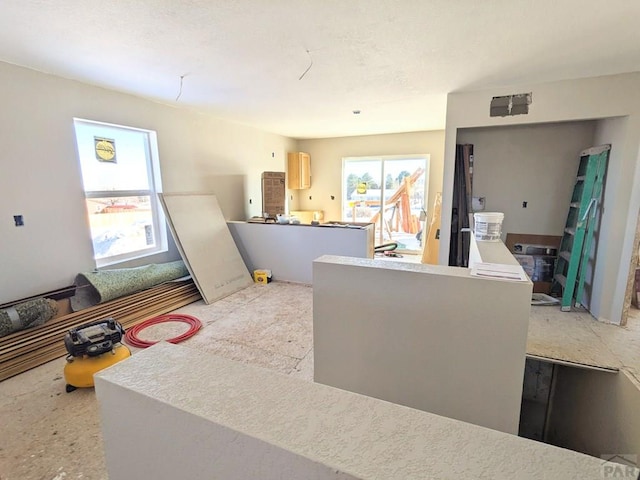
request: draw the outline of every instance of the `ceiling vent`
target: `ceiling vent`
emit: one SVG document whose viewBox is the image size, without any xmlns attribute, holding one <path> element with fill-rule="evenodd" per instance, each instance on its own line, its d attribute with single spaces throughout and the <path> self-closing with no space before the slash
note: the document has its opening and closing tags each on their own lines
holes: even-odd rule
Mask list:
<svg viewBox="0 0 640 480">
<path fill-rule="evenodd" d="M 517 94 L 505 96 L 501 96 L 493 97 L 490 104 L 490 117 L 501 117 L 528 114 L 530 105 L 532 100 L 532 93 L 525 93 L 523 94 Z"/>
</svg>

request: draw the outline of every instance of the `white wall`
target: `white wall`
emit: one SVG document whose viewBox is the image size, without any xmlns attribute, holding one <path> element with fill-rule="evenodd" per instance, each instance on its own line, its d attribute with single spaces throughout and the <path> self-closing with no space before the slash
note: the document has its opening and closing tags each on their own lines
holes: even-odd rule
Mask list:
<svg viewBox="0 0 640 480">
<path fill-rule="evenodd" d="M 470 276 L 470 269 L 326 255 L 314 261 L 313 288 L 314 381 L 418 409 L 513 434 L 518 432 L 532 287 L 532 282 L 515 282 Z M 501 242 L 478 242 L 474 247 L 481 261 L 518 264 Z"/>
<path fill-rule="evenodd" d="M 76 273 L 93 269 L 94 263 L 73 128 L 74 117 L 157 130 L 164 192 L 194 191 L 217 193 L 225 218 L 235 218 L 259 214 L 261 210 L 260 174 L 265 170 L 285 171 L 286 152 L 296 148 L 293 140 L 201 114 L 6 64 L 0 62 L 0 85 L 3 103 L 0 112 L 0 266 L 0 303 L 14 300 L 71 284 Z M 173 248 L 169 253 L 144 260 L 159 262 L 179 258 Z M 13 224 L 13 214 L 24 214 L 25 226 L 17 229 Z"/>
<path fill-rule="evenodd" d="M 342 159 L 346 157 L 415 154 L 430 154 L 430 160 L 427 210 L 431 215 L 436 192 L 442 191 L 442 184 L 444 149 L 444 131 L 424 131 L 407 133 L 336 138 L 298 140 L 298 149 L 309 153 L 311 157 L 311 189 L 299 191 L 298 208 L 304 210 L 325 210 L 325 220 L 341 220 L 342 184 Z"/>
<path fill-rule="evenodd" d="M 595 122 L 568 122 L 566 123 L 463 129 L 458 130 L 457 143 L 469 143 L 474 145 L 473 195 L 486 197 L 486 211 L 496 211 L 505 213 L 502 230 L 504 239 L 507 233 L 562 235 L 568 211 L 568 207 L 575 182 L 580 152 L 584 149 L 592 146 Z M 522 201 L 527 201 L 527 208 L 522 207 Z"/>
<path fill-rule="evenodd" d="M 640 72 L 620 75 L 565 81 L 533 85 L 524 85 L 489 89 L 481 91 L 452 93 L 448 95 L 443 183 L 443 199 L 440 262 L 444 264 L 448 260 L 456 137 L 458 130 L 464 128 L 600 119 L 615 117 L 628 116 L 624 126 L 617 125 L 615 137 L 618 141 L 614 147 L 622 151 L 610 159 L 607 190 L 615 189 L 615 194 L 608 193 L 610 201 L 602 220 L 617 228 L 602 229 L 599 239 L 598 256 L 594 274 L 594 284 L 609 286 L 598 291 L 594 291 L 591 312 L 602 321 L 620 323 L 638 212 L 640 208 L 640 189 L 633 189 L 633 184 L 640 181 L 640 87 Z M 489 117 L 489 104 L 493 96 L 504 95 L 531 91 L 533 100 L 529 114 L 510 117 Z M 616 279 L 612 284 L 607 283 L 610 278 Z M 606 292 L 606 288 L 612 288 L 611 293 Z"/>
<path fill-rule="evenodd" d="M 640 206 L 640 166 L 635 166 L 630 162 L 631 158 L 637 159 L 636 165 L 640 165 L 638 138 L 640 134 L 640 115 L 637 114 L 629 117 L 609 119 L 600 123 L 596 136 L 601 142 L 612 144 L 604 196 L 602 221 L 600 237 L 605 236 L 608 245 L 615 245 L 619 259 L 619 266 L 599 272 L 598 265 L 605 265 L 616 257 L 607 249 L 603 249 L 602 244 L 598 246 L 593 290 L 602 293 L 598 296 L 594 295 L 593 303 L 599 308 L 603 308 L 610 303 L 616 304 L 616 318 L 620 318 L 623 307 L 622 303 L 628 282 L 634 245 L 636 228 Z"/>
<path fill-rule="evenodd" d="M 548 422 L 548 439 L 549 443 L 599 457 L 603 455 L 624 454 L 638 455 L 640 451 L 640 417 L 637 413 L 640 402 L 640 391 L 631 374 L 623 371 L 616 373 L 600 372 L 588 369 L 582 369 L 566 366 L 557 366 L 555 386 Z"/>
<path fill-rule="evenodd" d="M 228 227 L 245 264 L 251 274 L 256 269 L 267 269 L 271 271 L 273 280 L 311 284 L 313 276 L 313 261 L 320 256 L 328 254 L 365 258 L 374 258 L 374 225 L 361 228 L 341 228 L 324 226 L 267 224 L 243 222 L 228 222 Z"/>
<path fill-rule="evenodd" d="M 628 117 L 614 117 L 597 121 L 594 139 L 594 144 L 612 144 L 601 204 L 598 209 L 596 216 L 595 231 L 596 239 L 600 237 L 601 232 L 605 232 L 613 228 L 617 228 L 619 233 L 624 233 L 625 224 L 615 224 L 616 217 L 612 215 L 603 216 L 614 203 L 619 192 L 617 186 L 620 182 L 621 166 L 623 162 L 622 157 L 624 153 Z M 600 311 L 602 303 L 612 303 L 616 284 L 617 271 L 607 269 L 594 279 L 594 265 L 605 260 L 597 240 L 592 247 L 586 275 L 584 304 L 593 310 Z M 594 296 L 592 292 L 601 292 Z"/>
<path fill-rule="evenodd" d="M 390 403 L 233 361 L 179 345 L 160 343 L 96 374 L 96 392 L 99 402 L 107 470 L 110 480 L 148 479 L 161 480 L 187 479 L 262 480 L 302 479 L 307 480 L 404 480 L 458 478 L 505 480 L 561 479 L 574 480 L 602 478 L 603 462 L 598 458 Z"/>
</svg>

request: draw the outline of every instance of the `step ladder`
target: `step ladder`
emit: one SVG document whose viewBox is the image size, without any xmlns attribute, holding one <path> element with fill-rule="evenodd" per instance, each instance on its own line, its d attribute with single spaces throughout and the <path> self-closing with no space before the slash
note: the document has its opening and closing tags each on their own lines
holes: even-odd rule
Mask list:
<svg viewBox="0 0 640 480">
<path fill-rule="evenodd" d="M 561 311 L 570 311 L 572 306 L 581 306 L 588 261 L 593 243 L 595 218 L 602 191 L 611 145 L 603 145 L 585 150 L 580 155 L 580 162 L 567 218 L 554 273 L 554 284 L 552 289 L 557 291 L 559 285 L 562 289 Z"/>
</svg>

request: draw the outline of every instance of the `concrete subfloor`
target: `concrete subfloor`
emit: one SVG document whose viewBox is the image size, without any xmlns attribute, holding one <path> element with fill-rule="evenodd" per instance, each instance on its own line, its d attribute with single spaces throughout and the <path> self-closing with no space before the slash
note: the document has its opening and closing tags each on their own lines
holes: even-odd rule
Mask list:
<svg viewBox="0 0 640 480">
<path fill-rule="evenodd" d="M 98 406 L 93 389 L 80 389 L 67 395 L 63 375 L 65 360 L 61 358 L 0 383 L 0 480 L 33 480 L 107 479 L 101 436 Z M 264 367 L 309 381 L 313 380 L 312 323 L 312 287 L 304 285 L 275 282 L 266 285 L 253 285 L 211 305 L 199 301 L 175 311 L 195 316 L 203 322 L 203 329 L 182 345 L 239 361 Z M 637 379 L 640 363 L 637 348 L 640 344 L 640 310 L 632 310 L 628 325 L 622 328 L 597 322 L 586 312 L 563 313 L 556 307 L 535 307 L 532 311 L 527 349 L 529 354 L 572 362 L 585 362 L 612 368 L 619 368 Z M 141 336 L 148 341 L 169 338 L 185 332 L 187 325 L 173 323 L 154 326 L 144 331 Z"/>
</svg>

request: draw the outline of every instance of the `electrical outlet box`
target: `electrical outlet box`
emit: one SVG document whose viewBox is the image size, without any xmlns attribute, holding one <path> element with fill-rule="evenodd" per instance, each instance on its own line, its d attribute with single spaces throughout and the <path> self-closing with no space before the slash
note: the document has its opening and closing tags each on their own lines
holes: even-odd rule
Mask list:
<svg viewBox="0 0 640 480">
<path fill-rule="evenodd" d="M 485 202 L 486 198 L 484 197 L 474 197 L 476 196 L 472 197 L 472 210 L 475 212 L 484 211 L 485 209 Z"/>
</svg>

